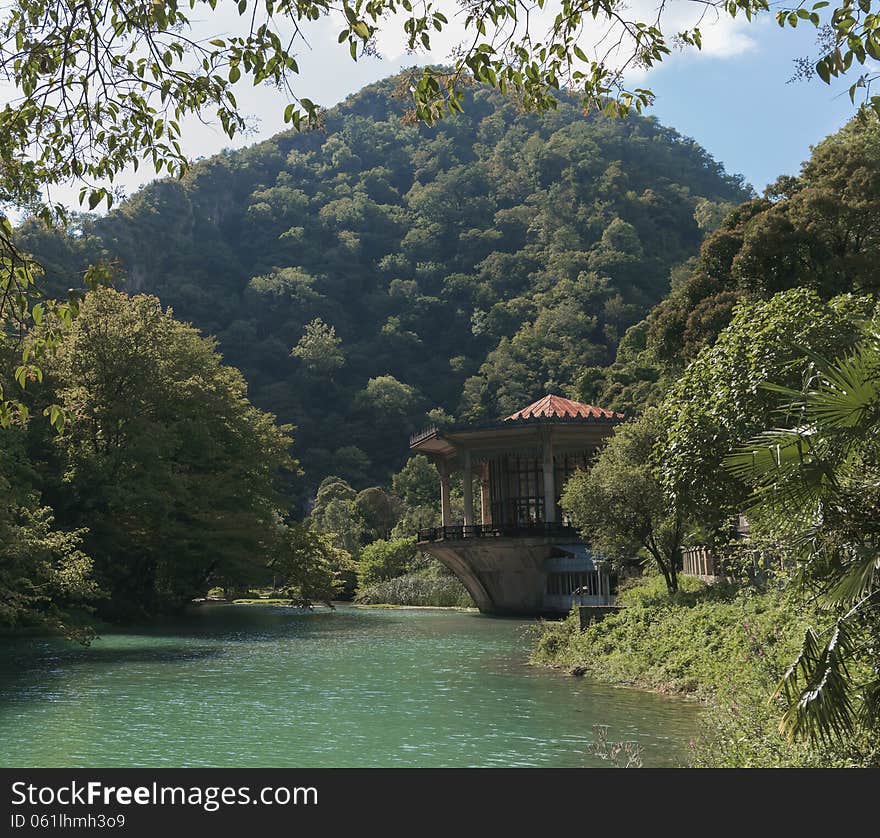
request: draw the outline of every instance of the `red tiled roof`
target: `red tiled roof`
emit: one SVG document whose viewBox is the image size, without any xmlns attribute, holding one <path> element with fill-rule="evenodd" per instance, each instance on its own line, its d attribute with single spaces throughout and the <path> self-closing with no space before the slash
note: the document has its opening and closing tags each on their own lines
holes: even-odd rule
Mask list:
<svg viewBox="0 0 880 838">
<path fill-rule="evenodd" d="M 538 418 L 582 418 L 605 419 L 620 419 L 624 418 L 623 414 L 590 405 L 580 403 L 555 395 L 547 395 L 530 405 L 506 417 L 504 421 Z"/>
</svg>

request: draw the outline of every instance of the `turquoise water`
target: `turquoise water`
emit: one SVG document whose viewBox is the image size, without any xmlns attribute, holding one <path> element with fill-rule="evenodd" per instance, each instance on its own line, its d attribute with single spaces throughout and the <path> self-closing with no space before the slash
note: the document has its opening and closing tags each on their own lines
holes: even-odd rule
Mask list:
<svg viewBox="0 0 880 838">
<path fill-rule="evenodd" d="M 608 741 L 635 740 L 642 746 L 645 766 L 681 765 L 699 713 L 693 703 L 639 691 L 605 686 L 526 665 L 532 623 L 454 611 L 338 608 L 307 612 L 267 606 L 206 605 L 186 617 L 134 631 L 105 634 L 88 648 L 47 640 L 16 640 L 0 644 L 0 765 L 7 767 L 197 766 L 357 767 L 362 766 L 584 766 L 609 764 L 588 753 L 595 724 L 608 725 Z"/>
</svg>

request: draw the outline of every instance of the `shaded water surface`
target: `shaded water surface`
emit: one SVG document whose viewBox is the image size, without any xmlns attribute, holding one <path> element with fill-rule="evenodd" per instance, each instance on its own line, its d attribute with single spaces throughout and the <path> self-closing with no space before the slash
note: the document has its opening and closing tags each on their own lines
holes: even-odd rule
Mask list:
<svg viewBox="0 0 880 838">
<path fill-rule="evenodd" d="M 647 766 L 682 764 L 699 710 L 692 703 L 644 692 L 604 686 L 526 665 L 530 622 L 496 619 L 469 612 L 351 608 L 307 612 L 264 606 L 206 605 L 187 617 L 142 629 L 104 635 L 87 649 L 56 641 L 20 640 L 0 643 L 0 766 L 304 766 L 575 766 L 608 765 L 588 752 L 595 724 L 607 725 L 609 741 L 638 740 Z"/>
</svg>

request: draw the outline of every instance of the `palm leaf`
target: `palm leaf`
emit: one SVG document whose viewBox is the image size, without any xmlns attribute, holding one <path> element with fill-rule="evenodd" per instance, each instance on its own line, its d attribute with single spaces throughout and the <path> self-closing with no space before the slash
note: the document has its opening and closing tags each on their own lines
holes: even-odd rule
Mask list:
<svg viewBox="0 0 880 838">
<path fill-rule="evenodd" d="M 836 472 L 833 463 L 828 463 L 823 455 L 823 443 L 801 429 L 773 429 L 756 436 L 744 446 L 725 458 L 724 466 L 734 477 L 752 487 L 752 494 L 748 502 L 748 510 L 761 509 L 766 517 L 789 516 L 801 527 L 810 526 L 819 508 L 820 499 L 836 486 Z"/>
<path fill-rule="evenodd" d="M 781 469 L 802 464 L 812 448 L 808 436 L 797 429 L 772 429 L 763 432 L 749 440 L 746 444 L 724 458 L 723 465 L 733 476 L 748 482 L 761 482 L 769 475 L 776 476 Z"/>
<path fill-rule="evenodd" d="M 853 688 L 845 660 L 852 656 L 854 644 L 846 622 L 839 619 L 827 643 L 823 645 L 812 628 L 807 628 L 799 655 L 789 667 L 779 684 L 773 698 L 785 695 L 788 706 L 779 724 L 779 731 L 790 741 L 800 736 L 828 741 L 834 738 L 841 738 L 851 734 L 855 728 L 856 715 L 852 700 Z"/>
<path fill-rule="evenodd" d="M 806 630 L 800 652 L 780 681 L 773 698 L 784 696 L 787 706 L 778 727 L 785 736 L 827 740 L 852 734 L 857 724 L 875 724 L 880 716 L 880 678 L 860 687 L 853 682 L 846 662 L 857 659 L 856 671 L 864 671 L 865 651 L 856 651 L 854 634 L 880 584 L 880 553 L 871 541 L 865 515 L 871 515 L 871 497 L 878 482 L 880 443 L 880 335 L 872 334 L 844 358 L 833 363 L 813 352 L 803 351 L 810 361 L 801 391 L 771 384 L 764 387 L 787 399 L 779 410 L 793 417 L 794 427 L 772 429 L 759 434 L 724 459 L 725 469 L 752 489 L 750 512 L 793 554 L 801 556 L 800 579 L 828 587 L 823 600 L 838 613 L 848 607 L 847 613 L 838 618 L 825 643 L 813 629 Z"/>
<path fill-rule="evenodd" d="M 815 423 L 830 428 L 852 428 L 863 425 L 869 413 L 880 401 L 880 377 L 877 372 L 877 356 L 869 347 L 861 346 L 856 348 L 852 354 L 833 365 L 820 369 L 824 380 L 820 386 L 806 395 L 808 414 Z"/>
<path fill-rule="evenodd" d="M 860 725 L 867 729 L 871 729 L 875 727 L 880 719 L 880 676 L 862 686 L 861 690 L 862 698 L 862 702 L 857 715 L 857 718 Z"/>
<path fill-rule="evenodd" d="M 854 550 L 856 558 L 837 583 L 827 594 L 825 598 L 828 603 L 835 605 L 850 605 L 866 597 L 876 587 L 880 570 L 880 553 L 874 548 L 863 545 L 857 545 Z"/>
</svg>

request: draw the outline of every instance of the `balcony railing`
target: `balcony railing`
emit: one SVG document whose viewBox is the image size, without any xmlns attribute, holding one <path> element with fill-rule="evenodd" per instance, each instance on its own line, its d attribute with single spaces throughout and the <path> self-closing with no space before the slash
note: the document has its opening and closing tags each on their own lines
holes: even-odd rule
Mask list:
<svg viewBox="0 0 880 838">
<path fill-rule="evenodd" d="M 411 447 L 421 441 L 437 433 L 438 429 L 436 425 L 432 425 L 410 436 L 410 445 Z"/>
<path fill-rule="evenodd" d="M 575 528 L 567 524 L 555 522 L 524 525 L 495 525 L 491 524 L 471 525 L 455 525 L 418 530 L 418 539 L 419 543 L 478 538 L 554 537 L 565 536 L 571 537 L 577 535 Z"/>
</svg>

